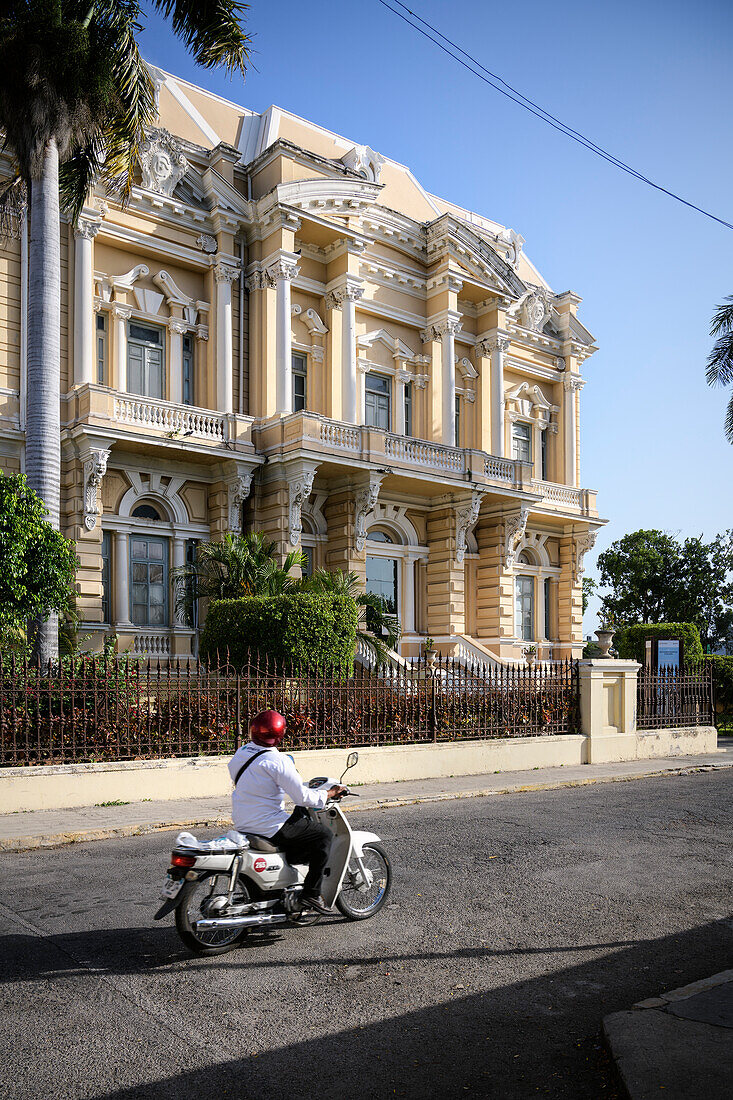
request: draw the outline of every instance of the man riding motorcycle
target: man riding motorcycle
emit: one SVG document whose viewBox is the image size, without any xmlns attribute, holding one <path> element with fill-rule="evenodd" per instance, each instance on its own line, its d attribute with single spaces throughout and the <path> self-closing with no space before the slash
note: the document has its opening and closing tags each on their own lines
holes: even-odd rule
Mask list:
<svg viewBox="0 0 733 1100">
<path fill-rule="evenodd" d="M 234 785 L 232 797 L 232 816 L 235 829 L 242 833 L 250 833 L 264 838 L 283 851 L 288 862 L 309 865 L 301 897 L 302 909 L 313 909 L 321 913 L 331 912 L 321 896 L 323 873 L 328 861 L 332 834 L 325 826 L 311 819 L 307 809 L 323 809 L 328 798 L 338 798 L 348 789 L 335 784 L 327 790 L 312 790 L 304 784 L 291 758 L 277 750 L 286 732 L 286 720 L 278 711 L 266 710 L 255 716 L 249 725 L 250 741 L 235 752 L 228 766 Z M 296 808 L 289 815 L 283 803 L 287 795 Z"/>
</svg>

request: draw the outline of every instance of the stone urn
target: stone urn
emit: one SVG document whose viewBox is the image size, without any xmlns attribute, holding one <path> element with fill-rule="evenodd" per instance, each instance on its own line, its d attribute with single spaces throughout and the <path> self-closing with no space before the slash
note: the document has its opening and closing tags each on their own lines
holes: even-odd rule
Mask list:
<svg viewBox="0 0 733 1100">
<path fill-rule="evenodd" d="M 595 631 L 601 651 L 599 659 L 609 659 L 609 652 L 615 631 L 604 627 Z"/>
</svg>

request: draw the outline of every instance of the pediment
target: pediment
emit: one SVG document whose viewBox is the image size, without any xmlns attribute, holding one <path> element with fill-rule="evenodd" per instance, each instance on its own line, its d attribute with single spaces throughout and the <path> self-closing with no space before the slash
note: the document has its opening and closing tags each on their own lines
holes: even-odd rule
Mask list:
<svg viewBox="0 0 733 1100">
<path fill-rule="evenodd" d="M 376 202 L 382 185 L 362 180 L 322 178 L 298 180 L 279 184 L 273 189 L 278 203 L 316 214 L 333 213 L 352 214 L 366 209 Z"/>
<path fill-rule="evenodd" d="M 517 300 L 526 294 L 528 288 L 502 256 L 485 240 L 463 223 L 447 213 L 426 226 L 428 259 L 431 263 L 447 255 L 470 277 L 486 284 L 511 300 Z"/>
<path fill-rule="evenodd" d="M 376 344 L 380 344 L 387 348 L 393 359 L 412 360 L 415 353 L 398 338 L 391 335 L 384 329 L 378 329 L 357 338 L 357 346 L 361 349 L 370 349 Z"/>
</svg>

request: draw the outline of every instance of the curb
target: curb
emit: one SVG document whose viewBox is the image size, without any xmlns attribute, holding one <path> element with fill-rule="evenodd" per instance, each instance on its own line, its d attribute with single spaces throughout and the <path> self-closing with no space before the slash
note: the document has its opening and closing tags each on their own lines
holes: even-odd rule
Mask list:
<svg viewBox="0 0 733 1100">
<path fill-rule="evenodd" d="M 582 779 L 530 784 L 516 784 L 502 788 L 491 788 L 441 793 L 430 795 L 366 800 L 358 805 L 351 804 L 348 808 L 349 813 L 402 807 L 419 804 L 530 792 L 573 788 L 608 783 L 629 782 L 649 778 L 682 776 L 727 769 L 733 767 L 732 763 L 699 764 L 670 769 L 654 770 L 627 775 L 590 777 Z M 196 817 L 173 821 L 168 820 L 60 833 L 49 836 L 33 835 L 0 839 L 0 852 L 20 852 L 87 842 L 144 835 L 165 830 L 231 826 L 229 815 L 216 817 Z"/>
</svg>

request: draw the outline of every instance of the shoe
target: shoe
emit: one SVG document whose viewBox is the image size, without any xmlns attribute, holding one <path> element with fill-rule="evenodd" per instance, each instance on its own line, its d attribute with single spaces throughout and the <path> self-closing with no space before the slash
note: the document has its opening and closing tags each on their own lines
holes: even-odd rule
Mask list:
<svg viewBox="0 0 733 1100">
<path fill-rule="evenodd" d="M 305 896 L 301 897 L 301 903 L 303 911 L 311 909 L 323 915 L 332 915 L 333 909 L 328 906 L 321 895 L 315 896 Z"/>
</svg>

